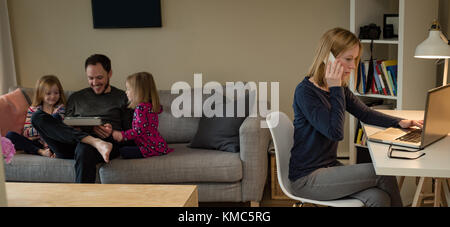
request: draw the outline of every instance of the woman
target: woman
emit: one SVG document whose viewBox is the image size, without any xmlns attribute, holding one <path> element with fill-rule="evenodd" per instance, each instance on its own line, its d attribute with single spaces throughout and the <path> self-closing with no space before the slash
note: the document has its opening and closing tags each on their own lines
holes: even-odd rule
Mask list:
<svg viewBox="0 0 450 227">
<path fill-rule="evenodd" d="M 408 128 L 414 126 L 422 127 L 423 121 L 406 120 L 389 116 L 376 111 L 369 108 L 355 96 L 347 87 L 350 74 L 357 66 L 362 52 L 360 40 L 351 32 L 341 28 L 336 28 L 326 32 L 321 39 L 314 61 L 307 76 L 296 88 L 293 106 L 295 115 L 294 124 L 295 129 L 294 136 L 294 145 L 291 151 L 291 155 L 289 171 L 289 176 L 294 192 L 298 196 L 318 200 L 332 200 L 347 197 L 359 199 L 367 206 L 403 206 L 395 176 L 377 176 L 372 164 L 361 164 L 344 166 L 337 161 L 337 154 L 338 142 L 344 138 L 344 132 L 345 110 L 365 123 L 385 127 L 397 127 Z M 328 61 L 330 52 L 337 59 L 333 62 Z"/>
</svg>

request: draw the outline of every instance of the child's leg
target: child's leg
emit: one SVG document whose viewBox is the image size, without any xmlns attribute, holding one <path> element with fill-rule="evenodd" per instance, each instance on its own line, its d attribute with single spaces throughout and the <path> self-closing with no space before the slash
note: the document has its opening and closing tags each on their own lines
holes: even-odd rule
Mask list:
<svg viewBox="0 0 450 227">
<path fill-rule="evenodd" d="M 51 114 L 54 118 L 62 122 L 62 119 L 61 115 L 60 115 L 57 113 L 53 114 Z"/>
<path fill-rule="evenodd" d="M 24 136 L 12 131 L 11 131 L 7 133 L 6 138 L 10 139 L 12 143 L 13 143 L 16 150 L 24 150 L 26 153 L 31 154 L 39 155 L 39 150 L 45 148 L 37 141 L 35 142 L 25 137 Z"/>
<path fill-rule="evenodd" d="M 75 145 L 79 142 L 85 137 L 90 135 L 84 132 L 79 131 L 71 127 L 64 124 L 64 123 L 41 110 L 38 110 L 32 115 L 31 120 L 32 125 L 39 133 L 44 140 L 50 145 L 47 141 L 47 139 L 54 140 L 60 143 L 70 144 Z"/>
<path fill-rule="evenodd" d="M 51 150 L 55 153 L 57 158 L 70 159 L 74 159 L 74 152 L 77 145 L 84 137 L 88 136 L 88 134 L 77 130 L 64 124 L 59 120 L 55 118 L 41 110 L 37 110 L 32 116 L 31 121 L 32 125 L 39 133 L 42 139 L 47 143 Z"/>
<path fill-rule="evenodd" d="M 119 151 L 122 158 L 127 159 L 133 159 L 144 158 L 138 146 L 124 146 L 120 148 L 119 147 Z"/>
</svg>

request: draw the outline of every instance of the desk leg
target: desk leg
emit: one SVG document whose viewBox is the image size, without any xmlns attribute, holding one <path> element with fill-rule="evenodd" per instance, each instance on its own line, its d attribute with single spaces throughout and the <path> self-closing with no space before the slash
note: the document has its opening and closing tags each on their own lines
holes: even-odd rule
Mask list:
<svg viewBox="0 0 450 227">
<path fill-rule="evenodd" d="M 424 185 L 425 177 L 420 177 L 419 183 L 418 183 L 414 198 L 413 200 L 412 207 L 416 207 L 421 206 L 422 201 L 421 197 L 422 191 Z"/>
<path fill-rule="evenodd" d="M 399 187 L 399 191 L 401 191 L 403 184 L 404 184 L 405 176 L 401 176 L 400 175 L 398 185 Z"/>
<path fill-rule="evenodd" d="M 447 179 L 440 178 L 436 178 L 434 181 L 434 193 L 432 194 L 424 194 L 423 192 L 424 186 L 424 182 L 428 179 L 424 177 L 420 177 L 419 183 L 418 183 L 413 202 L 412 207 L 418 207 L 422 205 L 422 200 L 427 196 L 434 196 L 434 207 L 438 207 L 443 206 L 448 206 L 449 202 L 450 194 Z"/>
<path fill-rule="evenodd" d="M 435 184 L 434 203 L 434 207 L 440 207 L 441 200 L 442 180 L 441 178 L 436 178 L 435 180 Z"/>
<path fill-rule="evenodd" d="M 448 207 L 450 204 L 450 194 L 448 182 L 448 179 L 443 179 L 443 183 L 442 181 L 443 187 L 443 193 L 442 193 L 444 197 L 443 201 L 447 203 L 445 205 Z"/>
</svg>

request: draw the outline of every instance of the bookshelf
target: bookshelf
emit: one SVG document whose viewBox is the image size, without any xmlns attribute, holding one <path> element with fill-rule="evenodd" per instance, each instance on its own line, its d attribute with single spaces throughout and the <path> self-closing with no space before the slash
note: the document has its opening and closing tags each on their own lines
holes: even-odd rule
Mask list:
<svg viewBox="0 0 450 227">
<path fill-rule="evenodd" d="M 399 14 L 399 19 L 398 38 L 388 39 L 384 39 L 382 34 L 380 40 L 374 40 L 373 51 L 373 58 L 379 60 L 397 60 L 397 95 L 367 94 L 359 94 L 352 85 L 355 83 L 355 73 L 351 76 L 349 88 L 365 103 L 372 102 L 381 102 L 384 107 L 387 105 L 394 109 L 405 110 L 423 110 L 425 106 L 426 92 L 430 89 L 436 87 L 436 67 L 433 61 L 426 61 L 422 59 L 416 59 L 413 57 L 416 46 L 428 36 L 427 31 L 432 21 L 438 18 L 438 0 L 350 0 L 350 30 L 358 36 L 360 27 L 373 23 L 377 24 L 383 31 L 383 24 L 384 14 Z M 357 132 L 358 121 L 350 114 L 348 118 L 349 135 L 348 139 L 349 145 L 349 154 L 350 164 L 357 164 L 357 149 L 366 147 L 355 143 Z M 363 47 L 363 54 L 361 60 L 370 60 L 370 46 L 371 40 L 361 40 Z"/>
<path fill-rule="evenodd" d="M 398 39 L 381 39 L 379 40 L 374 40 L 374 44 L 399 44 Z M 365 39 L 361 40 L 361 43 L 366 44 L 370 44 L 371 42 L 371 40 L 368 40 Z"/>
</svg>

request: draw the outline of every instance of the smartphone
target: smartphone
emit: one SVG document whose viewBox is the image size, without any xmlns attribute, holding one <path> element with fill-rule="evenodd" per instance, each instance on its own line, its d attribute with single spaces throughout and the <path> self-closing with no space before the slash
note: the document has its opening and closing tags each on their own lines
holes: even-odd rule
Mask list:
<svg viewBox="0 0 450 227">
<path fill-rule="evenodd" d="M 334 55 L 330 52 L 329 54 L 328 61 L 324 60 L 324 63 L 326 66 L 327 62 L 333 63 L 335 60 L 335 59 Z"/>
</svg>

